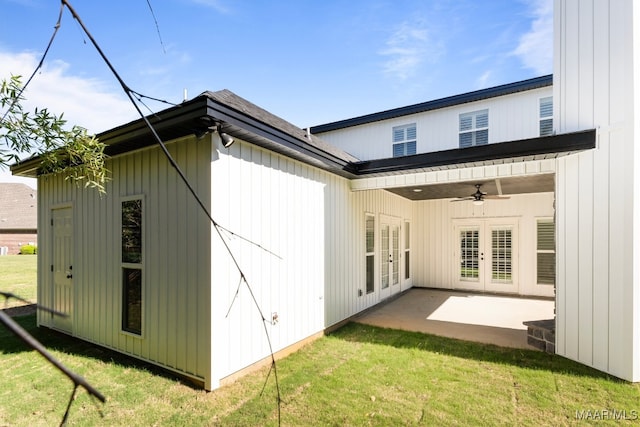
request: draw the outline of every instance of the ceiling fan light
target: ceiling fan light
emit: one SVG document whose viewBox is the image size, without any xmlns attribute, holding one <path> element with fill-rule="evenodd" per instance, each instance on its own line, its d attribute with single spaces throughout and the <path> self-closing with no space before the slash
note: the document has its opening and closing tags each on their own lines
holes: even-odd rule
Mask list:
<svg viewBox="0 0 640 427">
<path fill-rule="evenodd" d="M 478 206 L 482 206 L 484 202 L 482 199 L 478 199 L 473 201 L 473 205 Z"/>
</svg>

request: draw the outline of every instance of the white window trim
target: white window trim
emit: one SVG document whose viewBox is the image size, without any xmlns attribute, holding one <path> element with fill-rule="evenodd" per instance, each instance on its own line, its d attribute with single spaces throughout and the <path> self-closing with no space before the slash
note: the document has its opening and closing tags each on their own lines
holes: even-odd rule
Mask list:
<svg viewBox="0 0 640 427">
<path fill-rule="evenodd" d="M 476 142 L 476 136 L 479 131 L 487 130 L 487 144 L 489 143 L 489 139 L 488 135 L 490 120 L 489 111 L 488 107 L 484 109 L 478 110 L 462 113 L 459 114 L 458 119 L 458 125 L 459 137 L 458 142 L 460 148 L 460 136 L 464 134 L 472 134 L 472 142 L 471 146 L 479 146 Z M 460 130 L 460 120 L 465 116 L 472 116 L 472 125 L 470 129 L 464 130 Z M 477 117 L 485 112 L 487 116 L 487 126 L 477 127 Z M 486 145 L 485 143 L 480 145 Z"/>
<path fill-rule="evenodd" d="M 376 249 L 376 218 L 374 214 L 370 213 L 365 213 L 365 272 L 364 291 L 364 295 L 370 295 L 375 293 L 376 283 L 376 257 L 375 253 Z M 369 257 L 373 257 L 373 266 L 372 264 L 373 271 L 371 272 L 373 276 L 373 288 L 371 291 L 367 291 L 367 261 Z M 372 218 L 373 222 L 373 246 L 372 251 L 367 251 L 367 234 L 367 220 Z"/>
<path fill-rule="evenodd" d="M 403 234 L 404 242 L 403 253 L 404 251 L 404 262 L 403 266 L 404 270 L 404 274 L 403 281 L 408 281 L 412 280 L 412 266 L 413 261 L 411 257 L 411 226 L 409 220 L 404 220 L 404 230 L 402 230 Z M 409 265 L 407 270 L 407 261 Z"/>
<path fill-rule="evenodd" d="M 411 123 L 404 125 L 396 126 L 392 127 L 392 156 L 397 157 L 415 154 L 417 153 L 417 127 L 416 123 Z M 396 140 L 395 137 L 396 131 L 403 130 L 403 140 Z M 415 135 L 415 138 L 407 139 L 407 130 L 412 129 Z M 412 153 L 408 153 L 407 150 L 410 143 L 414 143 L 415 147 L 415 152 Z M 402 146 L 403 155 L 396 155 L 395 152 L 397 146 Z"/>
<path fill-rule="evenodd" d="M 120 304 L 119 316 L 120 334 L 139 339 L 145 339 L 145 322 L 146 298 L 145 285 L 146 281 L 145 266 L 146 250 L 145 246 L 146 234 L 145 230 L 146 226 L 146 204 L 144 195 L 131 195 L 133 196 L 120 197 L 119 206 L 120 213 L 119 218 L 118 239 L 120 251 L 119 279 L 120 289 Z M 140 200 L 142 205 L 141 254 L 141 263 L 122 262 L 122 202 Z M 141 270 L 142 277 L 141 282 L 141 330 L 140 334 L 127 331 L 122 328 L 123 323 L 124 299 L 124 294 L 123 271 L 125 268 Z"/>
<path fill-rule="evenodd" d="M 556 254 L 555 246 L 553 250 L 544 250 L 538 249 L 538 226 L 540 222 L 549 222 L 553 224 L 555 228 L 555 223 L 553 217 L 537 217 L 535 223 L 536 227 L 535 232 L 536 239 L 535 240 L 536 265 L 535 272 L 535 281 L 536 285 L 543 286 L 555 286 L 555 277 L 553 284 L 549 283 L 542 283 L 538 282 L 538 277 L 537 258 L 538 254 L 543 253 Z M 554 230 L 554 236 L 555 234 L 555 229 Z"/>
<path fill-rule="evenodd" d="M 538 113 L 539 118 L 538 123 L 539 136 L 547 136 L 555 134 L 553 116 L 553 96 L 546 96 L 544 97 L 538 98 Z M 543 100 L 547 100 L 550 99 L 552 108 L 550 116 L 542 116 L 541 112 L 541 108 Z M 551 132 L 543 135 L 541 131 L 541 126 L 542 122 L 547 120 L 551 120 Z"/>
</svg>

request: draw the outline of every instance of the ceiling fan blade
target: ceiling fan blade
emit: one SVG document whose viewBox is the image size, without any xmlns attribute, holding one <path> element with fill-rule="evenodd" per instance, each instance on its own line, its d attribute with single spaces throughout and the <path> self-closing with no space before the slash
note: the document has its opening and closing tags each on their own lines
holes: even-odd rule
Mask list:
<svg viewBox="0 0 640 427">
<path fill-rule="evenodd" d="M 458 198 L 450 200 L 452 202 L 456 202 L 465 201 L 474 200 L 475 198 L 471 196 L 471 197 Z"/>
<path fill-rule="evenodd" d="M 486 199 L 510 199 L 510 197 L 508 196 L 489 195 L 488 195 L 484 195 L 483 198 Z"/>
</svg>

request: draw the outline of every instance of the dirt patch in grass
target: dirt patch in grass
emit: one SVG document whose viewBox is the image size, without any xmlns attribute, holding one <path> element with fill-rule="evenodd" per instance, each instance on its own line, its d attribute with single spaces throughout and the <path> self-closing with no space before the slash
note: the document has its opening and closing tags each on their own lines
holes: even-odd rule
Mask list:
<svg viewBox="0 0 640 427">
<path fill-rule="evenodd" d="M 30 304 L 26 305 L 8 308 L 2 310 L 7 314 L 12 317 L 19 317 L 29 315 L 36 313 L 37 308 L 37 304 Z"/>
</svg>

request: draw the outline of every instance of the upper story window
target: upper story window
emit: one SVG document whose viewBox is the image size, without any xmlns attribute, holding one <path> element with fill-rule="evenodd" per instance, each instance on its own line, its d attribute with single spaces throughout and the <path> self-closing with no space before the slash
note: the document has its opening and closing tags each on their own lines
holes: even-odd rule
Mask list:
<svg viewBox="0 0 640 427">
<path fill-rule="evenodd" d="M 552 97 L 546 97 L 544 98 L 540 98 L 539 103 L 539 130 L 540 136 L 545 136 L 553 134 L 553 101 Z"/>
<path fill-rule="evenodd" d="M 484 145 L 488 144 L 488 120 L 489 115 L 487 109 L 483 110 L 460 114 L 459 119 L 459 147 L 462 148 L 480 145 Z"/>
<path fill-rule="evenodd" d="M 403 156 L 416 154 L 416 142 L 417 138 L 416 123 L 406 125 L 393 127 L 392 134 L 393 132 L 393 157 Z"/>
</svg>

